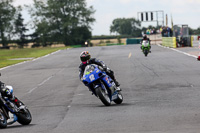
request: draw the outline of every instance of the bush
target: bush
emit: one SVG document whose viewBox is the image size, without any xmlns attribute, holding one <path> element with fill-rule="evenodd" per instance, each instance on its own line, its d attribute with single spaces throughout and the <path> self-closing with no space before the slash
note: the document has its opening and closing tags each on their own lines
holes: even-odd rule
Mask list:
<svg viewBox="0 0 200 133">
<path fill-rule="evenodd" d="M 109 40 L 108 40 L 104 43 L 113 43 Z"/>
<path fill-rule="evenodd" d="M 119 35 L 117 38 L 119 45 L 121 43 L 121 39 Z"/>
<path fill-rule="evenodd" d="M 100 36 L 92 36 L 92 39 L 90 40 L 94 40 L 105 39 L 117 39 L 118 37 L 123 38 L 131 38 L 133 36 L 127 35 L 123 35 L 117 36 L 119 35 L 115 36 L 108 36 L 102 35 Z"/>
<path fill-rule="evenodd" d="M 42 46 L 38 43 L 36 43 L 31 46 L 33 48 L 34 48 Z"/>
<path fill-rule="evenodd" d="M 102 41 L 101 39 L 99 43 L 100 44 L 104 43 L 103 39 Z"/>
<path fill-rule="evenodd" d="M 0 49 L 10 49 L 10 46 L 3 46 L 5 47 L 0 47 Z"/>
</svg>

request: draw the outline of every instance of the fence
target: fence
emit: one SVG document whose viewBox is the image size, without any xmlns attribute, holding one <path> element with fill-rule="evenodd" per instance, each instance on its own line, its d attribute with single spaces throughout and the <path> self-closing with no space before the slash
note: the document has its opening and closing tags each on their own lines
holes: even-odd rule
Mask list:
<svg viewBox="0 0 200 133">
<path fill-rule="evenodd" d="M 142 39 L 129 38 L 127 40 L 126 38 L 126 43 L 127 45 L 134 44 L 140 44 L 141 40 Z"/>
</svg>

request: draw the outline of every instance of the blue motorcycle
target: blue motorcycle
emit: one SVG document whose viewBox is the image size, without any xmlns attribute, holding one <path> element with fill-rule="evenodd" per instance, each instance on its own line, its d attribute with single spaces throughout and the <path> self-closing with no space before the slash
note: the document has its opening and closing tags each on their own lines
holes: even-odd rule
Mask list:
<svg viewBox="0 0 200 133">
<path fill-rule="evenodd" d="M 86 66 L 83 76 L 82 81 L 89 89 L 94 95 L 100 99 L 105 106 L 110 106 L 112 101 L 113 101 L 117 104 L 121 104 L 123 100 L 123 97 L 121 93 L 120 88 L 117 88 L 113 80 L 104 72 L 102 67 L 95 64 L 91 64 Z"/>
</svg>

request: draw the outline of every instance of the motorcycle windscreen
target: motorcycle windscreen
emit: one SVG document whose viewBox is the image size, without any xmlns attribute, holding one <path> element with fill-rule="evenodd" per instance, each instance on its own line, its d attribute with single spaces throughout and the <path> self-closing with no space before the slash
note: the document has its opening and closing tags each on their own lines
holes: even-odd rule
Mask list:
<svg viewBox="0 0 200 133">
<path fill-rule="evenodd" d="M 148 47 L 148 41 L 146 40 L 145 39 L 142 43 L 142 44 L 144 47 Z"/>
<path fill-rule="evenodd" d="M 93 82 L 99 78 L 98 74 L 96 70 L 96 66 L 94 65 L 90 65 L 86 66 L 83 77 L 83 81 L 85 84 L 89 84 Z"/>
<path fill-rule="evenodd" d="M 84 71 L 84 74 L 82 75 L 88 75 L 94 71 L 95 70 L 95 66 L 93 65 L 87 65 Z"/>
</svg>

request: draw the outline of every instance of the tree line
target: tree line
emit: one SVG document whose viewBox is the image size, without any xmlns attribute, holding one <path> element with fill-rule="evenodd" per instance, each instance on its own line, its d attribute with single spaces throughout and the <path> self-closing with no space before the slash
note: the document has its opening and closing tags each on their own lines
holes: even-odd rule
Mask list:
<svg viewBox="0 0 200 133">
<path fill-rule="evenodd" d="M 33 5 L 27 5 L 26 8 L 28 8 L 32 19 L 31 22 L 32 28 L 36 30 L 31 34 L 27 35 L 25 34 L 28 30 L 26 25 L 24 24 L 24 20 L 21 13 L 23 7 L 13 7 L 13 0 L 1 0 L 0 5 L 0 38 L 1 44 L 5 47 L 9 45 L 7 44 L 12 42 L 17 43 L 19 47 L 23 47 L 25 45 L 29 42 L 34 42 L 34 46 L 45 46 L 50 45 L 53 43 L 63 43 L 66 45 L 83 44 L 86 40 L 90 39 L 92 35 L 91 33 L 91 29 L 90 25 L 96 20 L 93 16 L 95 12 L 92 6 L 87 7 L 85 0 L 34 0 Z"/>
<path fill-rule="evenodd" d="M 32 46 L 46 46 L 57 43 L 61 43 L 67 45 L 83 44 L 92 37 L 91 29 L 91 25 L 96 20 L 93 16 L 95 12 L 92 6 L 87 7 L 86 0 L 33 0 L 33 5 L 28 5 L 25 7 L 17 7 L 13 6 L 13 0 L 0 0 L 0 43 L 3 47 L 7 47 L 9 43 L 17 43 L 19 47 L 23 48 L 27 43 L 32 42 L 35 44 Z M 148 26 L 147 28 L 143 27 L 141 29 L 141 21 L 134 18 L 117 18 L 112 21 L 110 28 L 110 33 L 116 33 L 121 36 L 142 37 L 142 31 L 146 31 L 146 29 L 151 28 L 159 29 L 159 27 Z M 31 29 L 34 29 L 34 32 L 30 34 L 26 34 L 29 30 L 26 24 L 24 24 L 24 19 L 21 12 L 23 8 L 27 8 L 31 17 Z M 189 28 L 190 35 L 195 34 L 200 34 L 200 27 L 196 29 Z"/>
</svg>

